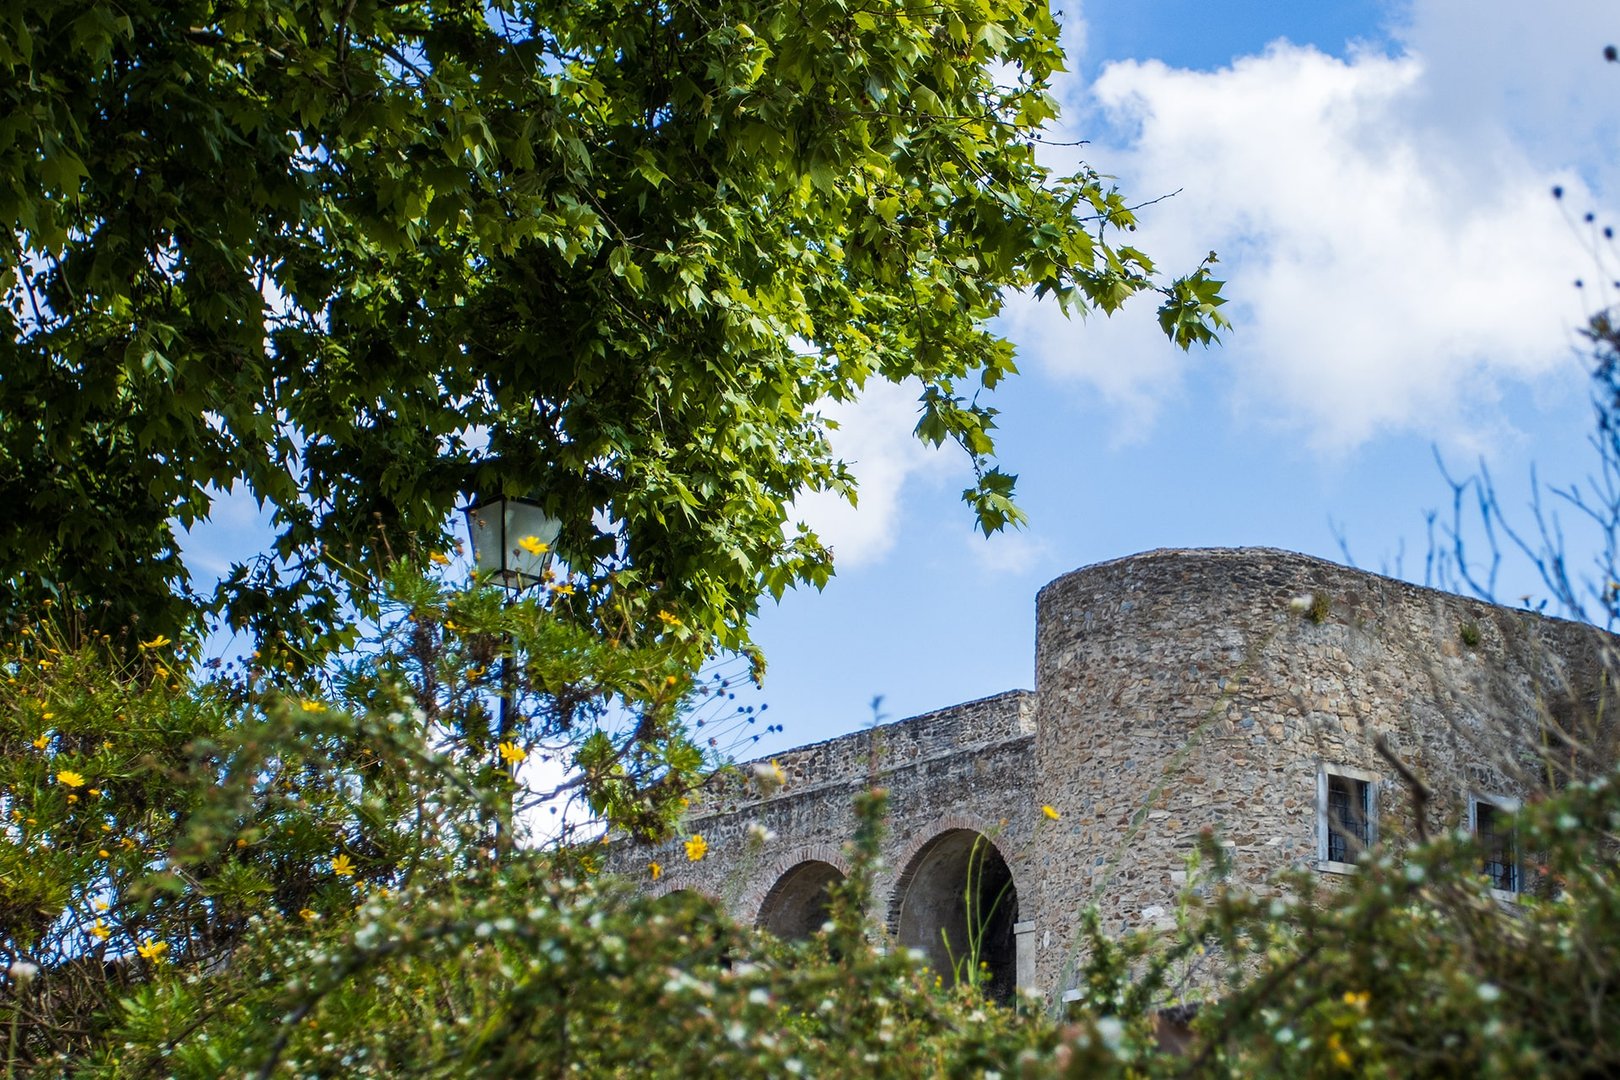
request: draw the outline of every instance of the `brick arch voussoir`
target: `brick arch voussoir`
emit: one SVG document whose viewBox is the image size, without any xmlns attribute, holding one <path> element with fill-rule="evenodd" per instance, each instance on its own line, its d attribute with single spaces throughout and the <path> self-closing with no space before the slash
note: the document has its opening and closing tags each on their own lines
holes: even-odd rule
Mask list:
<svg viewBox="0 0 1620 1080">
<path fill-rule="evenodd" d="M 1021 865 L 998 839 L 998 834 L 1004 830 L 1001 821 L 993 822 L 978 815 L 955 812 L 940 816 L 915 832 L 890 865 L 897 869 L 890 886 L 883 909 L 884 927 L 891 938 L 896 934 L 900 903 L 917 869 L 918 857 L 924 849 L 941 836 L 952 831 L 967 830 L 979 833 L 995 847 L 1008 868 L 1015 893 L 1022 903 L 1026 895 L 1021 877 Z"/>
<path fill-rule="evenodd" d="M 671 882 L 666 877 L 655 884 L 646 887 L 644 893 L 650 900 L 657 900 L 676 892 L 690 892 L 711 902 L 721 911 L 725 910 L 724 899 L 714 890 L 695 882 L 678 880 Z"/>
<path fill-rule="evenodd" d="M 771 862 L 755 880 L 754 884 L 743 896 L 737 908 L 738 919 L 750 925 L 757 923 L 764 900 L 785 874 L 794 867 L 808 861 L 819 861 L 831 865 L 847 878 L 850 872 L 850 865 L 847 857 L 840 847 L 825 842 L 794 847 Z"/>
</svg>

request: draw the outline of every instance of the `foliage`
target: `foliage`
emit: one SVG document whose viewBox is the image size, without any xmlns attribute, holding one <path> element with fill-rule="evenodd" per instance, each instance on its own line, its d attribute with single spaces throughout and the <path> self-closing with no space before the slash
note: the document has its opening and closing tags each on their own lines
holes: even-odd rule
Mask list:
<svg viewBox="0 0 1620 1080">
<path fill-rule="evenodd" d="M 682 893 L 654 900 L 598 875 L 592 846 L 508 850 L 497 842 L 514 793 L 524 790 L 493 752 L 495 715 L 459 680 L 445 678 L 428 694 L 416 656 L 384 641 L 324 690 L 278 682 L 265 662 L 195 685 L 178 672 L 171 644 L 152 639 L 132 649 L 42 620 L 8 650 L 0 696 L 0 968 L 0 1012 L 11 1067 L 98 1077 L 345 1074 L 460 1076 L 548 1072 L 689 1074 L 695 1061 L 744 1075 L 1004 1076 L 1590 1074 L 1620 1067 L 1609 1020 L 1620 962 L 1620 783 L 1612 772 L 1573 782 L 1527 806 L 1516 825 L 1530 886 L 1518 904 L 1503 904 L 1478 873 L 1481 854 L 1463 834 L 1374 853 L 1336 888 L 1307 873 L 1281 879 L 1266 896 L 1232 887 L 1213 836 L 1174 933 L 1107 938 L 1091 918 L 1075 1016 L 1059 1024 L 1038 1008 L 997 1006 L 970 980 L 945 989 L 905 951 L 882 949 L 867 922 L 882 825 L 882 792 L 861 796 L 849 878 L 833 896 L 830 932 L 806 943 L 775 943 Z M 492 627 L 513 609 L 418 582 L 399 586 L 403 641 L 429 627 L 446 663 L 467 664 L 495 629 L 547 640 L 551 667 L 523 665 L 531 707 L 567 653 L 550 634 L 579 632 L 537 604 Z M 609 790 L 594 801 L 649 831 L 679 812 L 678 766 L 624 756 L 617 771 L 573 762 L 581 791 Z M 652 691 L 630 701 L 645 714 L 664 707 L 657 649 L 617 669 L 594 651 L 578 659 Z M 1184 1055 L 1161 1051 L 1164 1004 L 1204 999 Z M 508 732 L 513 744 L 534 747 L 556 732 L 534 718 Z M 551 715 L 588 724 L 555 680 Z"/>
<path fill-rule="evenodd" d="M 358 898 L 411 889 L 419 881 L 473 880 L 512 853 L 516 814 L 575 794 L 601 818 L 635 834 L 661 835 L 684 804 L 684 794 L 713 760 L 692 743 L 683 724 L 691 646 L 670 627 L 602 639 L 557 611 L 566 604 L 613 606 L 608 590 L 580 596 L 558 581 L 535 598 L 511 605 L 489 587 L 455 590 L 402 571 L 391 581 L 379 635 L 321 685 L 278 654 L 224 666 L 207 682 L 193 683 L 190 663 L 166 637 L 121 643 L 73 621 L 46 619 L 24 627 L 4 654 L 0 706 L 0 949 L 13 960 L 45 967 L 50 996 L 12 1018 L 27 1025 L 24 1061 L 84 1047 L 120 993 L 169 967 L 188 976 L 230 964 L 248 940 L 300 937 L 309 924 L 348 914 Z M 488 673 L 494 668 L 511 709 L 495 708 Z M 556 855 L 556 866 L 588 864 L 588 850 Z M 536 790 L 537 775 L 555 780 L 552 790 Z"/>
<path fill-rule="evenodd" d="M 924 9 L 763 0 L 631 5 L 553 0 L 466 2 L 327 0 L 81 2 L 12 0 L 0 5 L 0 275 L 0 499 L 15 510 L 0 524 L 0 582 L 12 613 L 47 596 L 90 604 L 99 625 L 176 634 L 205 600 L 265 639 L 333 647 L 348 589 L 397 557 L 422 562 L 464 492 L 535 495 L 565 526 L 558 548 L 572 567 L 633 573 L 649 603 L 684 612 L 692 628 L 738 645 L 760 594 L 827 579 L 831 553 L 786 516 L 803 489 L 853 492 L 847 472 L 829 456 L 819 403 L 856 397 L 868 378 L 921 382 L 920 437 L 961 443 L 979 474 L 966 496 L 987 531 L 1016 519 L 1011 476 L 992 467 L 994 412 L 976 396 L 1015 370 L 1011 346 L 985 328 L 1010 288 L 1053 295 L 1074 310 L 1113 311 L 1135 292 L 1161 290 L 1165 330 L 1182 346 L 1213 340 L 1222 300 L 1205 264 L 1187 279 L 1157 285 L 1150 258 L 1120 240 L 1136 219 L 1123 197 L 1086 165 L 1061 178 L 1037 162 L 1034 143 L 1056 109 L 1047 84 L 1063 59 L 1045 0 L 989 5 L 960 0 Z M 275 552 L 237 566 L 214 598 L 189 597 L 175 530 L 205 519 L 221 493 L 236 489 L 272 511 Z"/>
</svg>

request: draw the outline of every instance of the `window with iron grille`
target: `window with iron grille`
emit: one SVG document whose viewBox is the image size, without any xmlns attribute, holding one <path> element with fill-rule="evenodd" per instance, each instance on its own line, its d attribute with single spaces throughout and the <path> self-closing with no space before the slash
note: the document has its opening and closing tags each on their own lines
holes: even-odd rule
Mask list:
<svg viewBox="0 0 1620 1080">
<path fill-rule="evenodd" d="M 1379 774 L 1351 766 L 1322 762 L 1317 771 L 1316 814 L 1318 856 L 1317 869 L 1330 873 L 1355 873 L 1355 861 L 1364 850 L 1376 844 L 1378 839 L 1378 792 L 1380 781 Z"/>
<path fill-rule="evenodd" d="M 1372 822 L 1371 781 L 1330 773 L 1327 778 L 1326 858 L 1331 862 L 1350 863 L 1373 841 Z"/>
<path fill-rule="evenodd" d="M 1481 872 L 1490 879 L 1491 887 L 1500 892 L 1517 894 L 1520 890 L 1520 875 L 1516 833 L 1510 821 L 1512 807 L 1501 800 L 1476 797 L 1471 799 L 1472 829 L 1482 853 Z"/>
</svg>

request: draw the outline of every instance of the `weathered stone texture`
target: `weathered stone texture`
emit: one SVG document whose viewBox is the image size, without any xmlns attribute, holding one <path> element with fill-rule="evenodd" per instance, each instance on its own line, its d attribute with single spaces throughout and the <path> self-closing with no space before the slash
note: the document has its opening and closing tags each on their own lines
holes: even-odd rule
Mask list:
<svg viewBox="0 0 1620 1080">
<path fill-rule="evenodd" d="M 1513 796 L 1544 722 L 1574 722 L 1596 694 L 1609 637 L 1584 626 L 1488 605 L 1278 550 L 1159 550 L 1075 571 L 1045 586 L 1037 599 L 1036 690 L 1007 693 L 789 752 L 776 759 L 789 778 L 785 789 L 766 798 L 736 778 L 715 788 L 695 810 L 690 827 L 709 840 L 708 858 L 689 864 L 675 844 L 658 851 L 616 846 L 614 868 L 641 877 L 652 858 L 668 868 L 659 889 L 695 888 L 722 899 L 741 919 L 754 920 L 774 884 L 809 859 L 844 870 L 840 848 L 853 833 L 852 796 L 874 777 L 892 792 L 886 871 L 874 894 L 892 930 L 914 861 L 932 840 L 954 829 L 974 829 L 991 838 L 1011 869 L 1022 953 L 1020 980 L 1053 992 L 1067 988 L 1080 910 L 1097 903 L 1107 930 L 1168 925 L 1201 829 L 1212 828 L 1229 844 L 1240 879 L 1262 890 L 1279 867 L 1318 864 L 1317 777 L 1324 763 L 1374 774 L 1380 841 L 1399 845 L 1417 828 L 1408 797 L 1377 740 L 1433 788 L 1428 826 L 1449 829 L 1465 819 L 1468 792 Z M 749 840 L 751 823 L 775 835 Z M 1046 820 L 1041 805 L 1056 807 L 1062 820 Z"/>
</svg>

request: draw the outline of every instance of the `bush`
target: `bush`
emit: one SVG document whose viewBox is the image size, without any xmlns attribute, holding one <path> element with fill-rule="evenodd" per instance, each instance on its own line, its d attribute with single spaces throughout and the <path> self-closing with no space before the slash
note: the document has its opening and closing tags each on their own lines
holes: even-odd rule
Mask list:
<svg viewBox="0 0 1620 1080">
<path fill-rule="evenodd" d="M 506 734 L 519 749 L 581 717 L 582 688 L 619 687 L 644 733 L 678 712 L 667 651 L 574 644 L 537 609 L 517 612 L 419 583 L 400 592 L 399 619 L 324 687 L 278 681 L 267 658 L 193 682 L 171 642 L 83 639 L 47 620 L 24 629 L 6 649 L 0 699 L 0 965 L 7 970 L 0 1001 L 10 1071 L 88 1076 L 649 1074 L 960 1076 L 1259 1075 L 1597 1075 L 1620 1070 L 1620 1045 L 1611 1034 L 1620 961 L 1620 786 L 1608 773 L 1529 802 L 1516 822 L 1530 887 L 1516 904 L 1494 897 L 1469 837 L 1449 834 L 1395 854 L 1376 851 L 1353 877 L 1327 889 L 1309 872 L 1279 879 L 1264 897 L 1226 886 L 1216 837 L 1174 934 L 1107 939 L 1089 921 L 1080 1000 L 1065 1023 L 1028 997 L 1005 1009 L 972 985 L 943 987 L 909 955 L 886 949 L 866 918 L 884 795 L 863 795 L 849 878 L 835 891 L 830 930 L 806 943 L 782 943 L 735 924 L 703 900 L 678 894 L 655 901 L 598 874 L 594 844 L 532 849 L 503 844 L 522 785 L 496 763 L 498 717 L 477 689 L 477 669 L 518 656 L 527 719 Z M 595 807 L 635 831 L 667 829 L 696 770 L 681 742 L 616 738 L 604 753 L 578 735 L 570 762 Z M 1165 1053 L 1166 1004 L 1200 1002 L 1182 1054 Z"/>
</svg>

